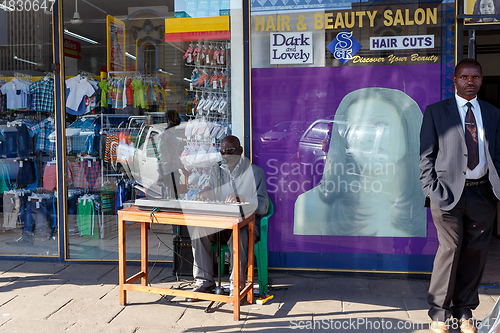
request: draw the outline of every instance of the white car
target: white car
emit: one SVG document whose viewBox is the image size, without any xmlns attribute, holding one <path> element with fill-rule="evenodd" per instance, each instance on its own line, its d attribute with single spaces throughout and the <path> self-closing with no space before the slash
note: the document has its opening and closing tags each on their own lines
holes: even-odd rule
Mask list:
<svg viewBox="0 0 500 333">
<path fill-rule="evenodd" d="M 116 169 L 125 171 L 129 177 L 134 179 L 141 187 L 147 190 L 149 195 L 154 194 L 160 196 L 164 196 L 165 188 L 171 187 L 172 183 L 172 173 L 177 173 L 181 167 L 180 158 L 184 145 L 184 131 L 185 123 L 174 127 L 169 127 L 169 122 L 160 124 L 146 125 L 141 128 L 133 146 L 122 143 L 118 143 L 117 150 L 117 164 Z"/>
</svg>

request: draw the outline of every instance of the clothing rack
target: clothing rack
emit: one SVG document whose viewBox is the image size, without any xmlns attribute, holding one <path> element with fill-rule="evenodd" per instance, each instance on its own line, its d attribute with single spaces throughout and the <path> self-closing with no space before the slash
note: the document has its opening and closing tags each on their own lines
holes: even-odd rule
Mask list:
<svg viewBox="0 0 500 333">
<path fill-rule="evenodd" d="M 78 74 L 82 76 L 90 78 L 94 78 L 94 79 L 98 76 L 100 76 L 93 73 L 84 71 L 79 71 Z"/>
<path fill-rule="evenodd" d="M 139 75 L 141 74 L 137 71 L 109 71 L 107 74 L 108 79 L 112 77 L 113 76 L 128 76 Z"/>
<path fill-rule="evenodd" d="M 30 81 L 32 81 L 33 80 L 33 76 L 28 74 L 18 73 L 19 72 L 14 72 L 14 77 L 27 80 Z"/>
</svg>

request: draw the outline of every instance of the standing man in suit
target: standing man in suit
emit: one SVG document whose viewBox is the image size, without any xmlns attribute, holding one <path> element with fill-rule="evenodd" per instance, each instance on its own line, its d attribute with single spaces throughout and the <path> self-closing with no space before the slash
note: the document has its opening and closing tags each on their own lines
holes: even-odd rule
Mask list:
<svg viewBox="0 0 500 333">
<path fill-rule="evenodd" d="M 450 319 L 457 320 L 462 333 L 477 333 L 476 323 L 472 318 L 472 310 L 479 305 L 478 290 L 483 274 L 500 191 L 500 181 L 498 173 L 500 169 L 500 111 L 490 104 L 476 98 L 482 83 L 482 68 L 475 59 L 464 59 L 456 65 L 453 79 L 456 89 L 455 96 L 428 106 L 425 111 L 420 136 L 420 160 L 421 178 L 424 196 L 430 200 L 430 208 L 437 231 L 439 246 L 435 259 L 428 293 L 429 315 L 432 320 L 431 331 L 441 333 L 448 333 L 450 328 L 458 324 Z"/>
</svg>

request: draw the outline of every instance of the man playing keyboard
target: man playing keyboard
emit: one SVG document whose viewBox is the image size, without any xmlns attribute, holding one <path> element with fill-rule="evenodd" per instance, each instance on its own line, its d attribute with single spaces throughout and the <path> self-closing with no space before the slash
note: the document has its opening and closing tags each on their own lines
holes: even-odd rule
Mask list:
<svg viewBox="0 0 500 333">
<path fill-rule="evenodd" d="M 197 200 L 207 200 L 224 201 L 228 203 L 247 202 L 251 204 L 252 210 L 241 212 L 246 216 L 254 211 L 256 215 L 255 222 L 255 236 L 258 240 L 260 227 L 260 215 L 265 215 L 268 210 L 269 201 L 266 186 L 265 174 L 262 168 L 252 164 L 242 154 L 243 150 L 238 138 L 234 136 L 226 136 L 221 143 L 221 151 L 222 161 L 213 166 L 210 173 L 209 186 L 205 187 L 197 196 Z M 231 253 L 231 262 L 233 257 L 232 231 L 228 229 L 206 228 L 198 227 L 189 228 L 192 245 L 194 261 L 193 266 L 193 276 L 196 282 L 193 292 L 211 292 L 215 287 L 215 281 L 213 275 L 213 260 L 210 252 L 211 244 L 216 242 L 217 231 L 220 231 L 221 243 L 227 243 Z M 248 225 L 241 229 L 240 240 L 240 278 L 243 283 L 247 268 L 248 242 Z M 233 284 L 233 272 L 230 277 L 231 295 Z M 187 299 L 194 302 L 196 299 Z"/>
</svg>

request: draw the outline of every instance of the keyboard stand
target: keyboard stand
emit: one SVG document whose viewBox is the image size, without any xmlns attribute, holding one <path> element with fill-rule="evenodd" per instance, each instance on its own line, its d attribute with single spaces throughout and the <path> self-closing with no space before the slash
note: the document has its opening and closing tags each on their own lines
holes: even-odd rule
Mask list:
<svg viewBox="0 0 500 333">
<path fill-rule="evenodd" d="M 141 211 L 135 205 L 118 211 L 119 274 L 119 299 L 120 305 L 126 305 L 127 299 L 127 291 L 133 291 L 206 300 L 229 303 L 233 303 L 233 320 L 240 320 L 240 302 L 246 296 L 248 304 L 253 304 L 254 255 L 254 245 L 255 213 L 251 213 L 248 217 L 208 215 L 168 212 L 159 212 Z M 231 229 L 233 237 L 233 268 L 234 272 L 233 281 L 234 293 L 233 297 L 222 295 L 148 286 L 148 226 L 153 223 Z M 125 221 L 141 223 L 141 264 L 140 271 L 128 278 L 126 272 L 126 232 Z M 244 284 L 240 283 L 240 255 L 239 250 L 240 246 L 240 229 L 248 224 L 248 264 L 247 279 Z M 141 285 L 133 284 L 141 279 Z"/>
</svg>

